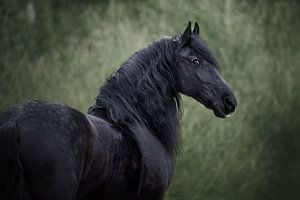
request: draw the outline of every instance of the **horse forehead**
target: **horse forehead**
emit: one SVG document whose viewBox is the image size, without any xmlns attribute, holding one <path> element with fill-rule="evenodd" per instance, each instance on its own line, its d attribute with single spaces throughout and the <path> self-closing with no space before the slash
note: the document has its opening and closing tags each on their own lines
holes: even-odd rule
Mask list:
<svg viewBox="0 0 300 200">
<path fill-rule="evenodd" d="M 215 56 L 215 55 L 207 45 L 204 40 L 199 37 L 195 38 L 194 37 L 190 45 L 192 49 L 198 53 L 205 59 L 217 68 L 219 68 L 219 65 Z"/>
<path fill-rule="evenodd" d="M 208 47 L 204 41 L 199 37 L 194 37 L 192 38 L 191 47 L 197 51 L 204 52 L 211 54 L 211 53 Z"/>
</svg>

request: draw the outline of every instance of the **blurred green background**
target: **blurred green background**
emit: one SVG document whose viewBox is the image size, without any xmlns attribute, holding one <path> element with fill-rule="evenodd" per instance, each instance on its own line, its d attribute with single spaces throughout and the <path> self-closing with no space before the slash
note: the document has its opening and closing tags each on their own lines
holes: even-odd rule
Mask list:
<svg viewBox="0 0 300 200">
<path fill-rule="evenodd" d="M 201 34 L 216 54 L 221 65 L 223 75 L 233 88 L 239 103 L 236 115 L 229 119 L 223 120 L 215 117 L 211 111 L 206 109 L 190 98 L 183 97 L 184 112 L 182 123 L 182 151 L 176 164 L 176 173 L 166 199 L 173 200 L 291 200 L 300 199 L 300 82 L 300 47 L 300 5 L 299 1 L 279 0 L 252 1 L 232 0 L 203 0 L 199 1 L 185 0 L 170 1 L 164 0 L 89 1 L 35 0 L 1 0 L 0 5 L 0 112 L 17 102 L 33 99 L 43 99 L 65 103 L 84 112 L 93 104 L 99 87 L 111 73 L 119 67 L 132 53 L 162 36 L 179 34 L 183 31 L 189 20 L 199 21 Z"/>
</svg>

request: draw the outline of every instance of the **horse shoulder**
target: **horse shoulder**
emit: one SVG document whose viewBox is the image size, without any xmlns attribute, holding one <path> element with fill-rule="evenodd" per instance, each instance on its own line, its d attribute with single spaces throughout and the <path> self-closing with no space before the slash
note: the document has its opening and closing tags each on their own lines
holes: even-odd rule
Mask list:
<svg viewBox="0 0 300 200">
<path fill-rule="evenodd" d="M 139 144 L 140 151 L 142 152 L 142 163 L 141 178 L 139 195 L 139 199 L 162 199 L 164 195 L 167 190 L 173 175 L 173 160 L 170 154 L 156 136 L 150 133 L 147 128 L 138 125 L 133 128 L 135 131 L 135 135 L 137 140 Z"/>
<path fill-rule="evenodd" d="M 91 129 L 91 134 L 89 137 L 88 154 L 84 176 L 81 182 L 82 187 L 80 190 L 81 195 L 90 198 L 117 199 L 133 199 L 136 193 L 140 177 L 140 155 L 134 140 L 128 134 L 121 131 L 116 128 L 110 123 L 103 119 L 92 115 L 87 114 L 86 117 L 88 119 Z"/>
</svg>

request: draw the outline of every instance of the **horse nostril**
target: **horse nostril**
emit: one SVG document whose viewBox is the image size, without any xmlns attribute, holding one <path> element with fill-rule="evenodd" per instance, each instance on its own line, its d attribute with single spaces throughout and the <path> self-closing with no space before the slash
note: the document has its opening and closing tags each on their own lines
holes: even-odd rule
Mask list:
<svg viewBox="0 0 300 200">
<path fill-rule="evenodd" d="M 226 96 L 223 98 L 223 102 L 227 112 L 228 112 L 228 114 L 232 113 L 235 109 L 235 102 L 232 98 L 231 96 Z"/>
</svg>

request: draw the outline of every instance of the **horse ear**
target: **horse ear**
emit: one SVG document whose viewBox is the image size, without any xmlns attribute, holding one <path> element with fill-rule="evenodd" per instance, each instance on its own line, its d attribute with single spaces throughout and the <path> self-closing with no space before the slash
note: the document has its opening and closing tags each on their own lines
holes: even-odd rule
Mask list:
<svg viewBox="0 0 300 200">
<path fill-rule="evenodd" d="M 194 29 L 193 30 L 193 34 L 195 34 L 199 35 L 199 26 L 197 22 L 195 22 Z"/>
<path fill-rule="evenodd" d="M 182 44 L 183 46 L 189 43 L 190 42 L 191 34 L 192 33 L 191 30 L 191 21 L 189 21 L 188 25 L 185 30 L 182 36 Z"/>
</svg>

